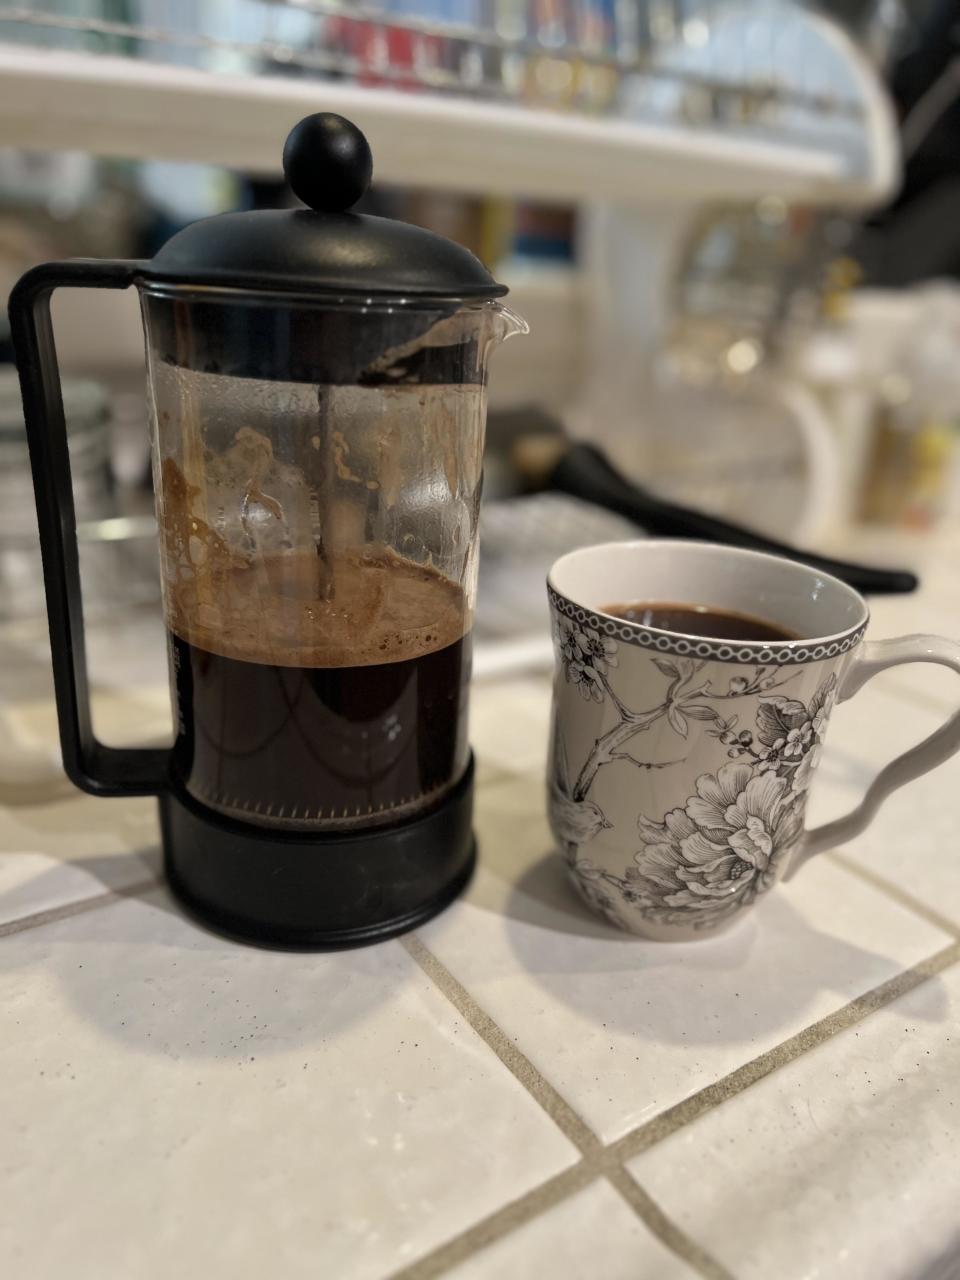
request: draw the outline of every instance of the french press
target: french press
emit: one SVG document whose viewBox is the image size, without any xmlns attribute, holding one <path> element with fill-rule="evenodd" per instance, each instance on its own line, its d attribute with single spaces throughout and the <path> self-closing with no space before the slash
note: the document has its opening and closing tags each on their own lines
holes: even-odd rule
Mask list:
<svg viewBox="0 0 960 1280">
<path fill-rule="evenodd" d="M 473 768 L 466 732 L 488 354 L 502 339 L 526 327 L 498 301 L 506 291 L 465 248 L 410 224 L 347 212 L 368 186 L 373 162 L 363 133 L 341 117 L 324 113 L 301 120 L 287 139 L 282 159 L 289 184 L 308 209 L 229 213 L 191 224 L 146 261 L 77 260 L 39 265 L 18 281 L 9 307 L 36 490 L 63 760 L 70 779 L 94 795 L 158 795 L 166 872 L 170 885 L 188 909 L 224 932 L 266 943 L 303 947 L 368 942 L 412 927 L 445 906 L 469 879 L 475 854 L 471 827 Z M 146 335 L 154 478 L 175 727 L 173 749 L 117 749 L 96 741 L 90 716 L 71 476 L 48 301 L 55 288 L 129 288 L 139 290 Z"/>
</svg>

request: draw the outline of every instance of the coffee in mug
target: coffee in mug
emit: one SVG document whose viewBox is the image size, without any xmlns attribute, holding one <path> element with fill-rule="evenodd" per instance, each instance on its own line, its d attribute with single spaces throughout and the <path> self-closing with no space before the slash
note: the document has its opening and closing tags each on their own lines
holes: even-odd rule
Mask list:
<svg viewBox="0 0 960 1280">
<path fill-rule="evenodd" d="M 608 604 L 603 608 L 603 613 L 654 629 L 714 638 L 748 640 L 793 640 L 799 637 L 781 627 L 750 614 L 703 605 L 694 606 L 659 602 L 636 602 L 627 604 Z"/>
</svg>

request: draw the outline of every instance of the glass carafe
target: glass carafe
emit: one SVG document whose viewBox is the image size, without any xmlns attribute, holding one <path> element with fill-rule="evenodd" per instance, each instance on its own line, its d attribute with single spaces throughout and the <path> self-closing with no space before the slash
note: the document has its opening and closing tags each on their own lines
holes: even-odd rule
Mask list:
<svg viewBox="0 0 960 1280">
<path fill-rule="evenodd" d="M 255 307 L 227 293 L 147 286 L 142 293 L 153 407 L 155 484 L 177 735 L 172 764 L 178 779 L 196 800 L 228 816 L 281 829 L 342 829 L 393 822 L 432 804 L 461 777 L 468 761 L 466 712 L 481 483 L 487 354 L 518 323 L 498 301 L 411 304 L 402 298 L 365 303 L 258 296 Z"/>
</svg>

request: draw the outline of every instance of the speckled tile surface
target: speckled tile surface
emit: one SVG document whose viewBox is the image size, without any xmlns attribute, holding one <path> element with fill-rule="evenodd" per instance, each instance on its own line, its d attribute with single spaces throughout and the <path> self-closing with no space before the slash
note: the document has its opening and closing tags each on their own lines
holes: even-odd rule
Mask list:
<svg viewBox="0 0 960 1280">
<path fill-rule="evenodd" d="M 311 956 L 259 951 L 216 939 L 182 919 L 162 890 L 147 900 L 128 900 L 7 937 L 0 948 L 0 1131 L 0 1272 L 32 1279 L 151 1280 L 176 1274 L 212 1277 L 381 1277 L 570 1164 L 577 1152 L 395 942 L 362 950 Z"/>
<path fill-rule="evenodd" d="M 872 874 L 880 875 L 960 929 L 960 857 L 956 856 L 960 823 L 960 759 L 954 758 L 888 798 L 870 828 L 841 849 L 843 854 Z M 854 807 L 881 766 L 943 724 L 946 711 L 868 686 L 854 702 L 837 708 L 836 723 L 831 722 L 828 747 L 811 798 L 810 819 L 814 823 L 832 818 Z M 960 705 L 960 681 L 955 692 Z"/>
<path fill-rule="evenodd" d="M 954 968 L 779 1070 L 630 1163 L 630 1168 L 677 1223 L 690 1230 L 741 1280 L 800 1280 L 815 1276 L 870 1280 L 915 1280 L 923 1276 L 950 1278 L 960 1271 L 960 1223 L 956 1208 L 960 1179 L 960 969 Z"/>
<path fill-rule="evenodd" d="M 119 891 L 158 878 L 160 858 L 156 803 L 150 799 L 114 799 L 106 801 L 72 790 L 54 803 L 0 806 L 0 924 L 109 891 Z"/>
<path fill-rule="evenodd" d="M 0 1274 L 38 1280 L 122 1280 L 200 1274 L 207 1280 L 313 1276 L 366 1280 L 631 1277 L 806 1280 L 945 1280 L 960 1272 L 957 1026 L 960 1022 L 960 860 L 955 856 L 960 764 L 949 764 L 890 800 L 869 832 L 776 891 L 741 930 L 715 942 L 670 948 L 624 938 L 588 914 L 566 887 L 545 826 L 542 789 L 550 704 L 544 677 L 478 681 L 472 703 L 482 867 L 466 898 L 412 940 L 317 956 L 262 952 L 213 937 L 184 919 L 162 890 L 150 887 L 158 867 L 156 817 L 152 801 L 102 801 L 74 793 L 56 768 L 55 715 L 33 654 L 28 682 L 7 668 L 0 681 L 8 724 L 29 755 L 0 754 Z M 931 730 L 960 700 L 949 673 L 911 666 L 880 677 L 835 715 L 809 817 L 817 823 L 850 809 L 883 762 Z M 925 629 L 960 634 L 960 585 L 951 542 L 913 543 L 876 554 L 919 564 L 925 583 L 917 597 L 874 601 L 872 638 Z M 140 657 L 133 693 L 109 646 L 95 647 L 99 731 L 113 743 L 158 736 L 169 718 L 164 688 L 145 686 L 142 671 L 158 669 L 163 645 Z"/>
</svg>

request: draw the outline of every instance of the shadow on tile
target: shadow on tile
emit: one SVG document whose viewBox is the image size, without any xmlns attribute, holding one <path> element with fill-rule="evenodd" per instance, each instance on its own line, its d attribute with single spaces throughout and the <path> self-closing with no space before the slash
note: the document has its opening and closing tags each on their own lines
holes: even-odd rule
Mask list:
<svg viewBox="0 0 960 1280">
<path fill-rule="evenodd" d="M 823 993 L 832 993 L 832 1009 L 885 980 L 902 967 L 883 954 L 812 926 L 791 904 L 789 888 L 779 886 L 737 927 L 718 938 L 689 943 L 652 943 L 624 934 L 591 914 L 579 901 L 567 880 L 559 857 L 551 852 L 527 867 L 512 888 L 504 906 L 506 936 L 513 953 L 528 974 L 552 999 L 568 1005 L 578 1016 L 612 1031 L 675 1044 L 742 1044 L 745 1038 L 760 1040 L 807 1025 L 811 1008 L 823 1006 Z"/>
<path fill-rule="evenodd" d="M 340 1034 L 361 1024 L 415 981 L 425 982 L 397 944 L 336 953 L 289 953 L 240 945 L 193 924 L 162 885 L 145 894 L 8 937 L 0 949 L 0 974 L 17 973 L 20 980 L 43 986 L 53 981 L 79 1017 L 128 1051 L 177 1060 L 221 1060 L 242 1065 L 309 1046 L 335 1052 Z"/>
<path fill-rule="evenodd" d="M 51 845 L 62 844 L 71 845 L 81 838 L 95 840 L 107 844 L 125 841 L 128 845 L 156 840 L 158 829 L 156 801 L 149 797 L 105 799 L 80 792 L 68 782 L 68 790 L 54 803 L 45 802 L 12 806 L 12 811 L 0 816 L 0 851 L 11 851 L 38 843 L 38 849 L 49 853 Z"/>
<path fill-rule="evenodd" d="M 0 805 L 15 809 L 55 803 L 73 798 L 77 794 L 73 785 L 56 764 L 45 759 L 36 769 L 35 775 L 14 780 L 0 776 Z"/>
<path fill-rule="evenodd" d="M 607 923 L 583 903 L 569 881 L 560 855 L 553 849 L 526 867 L 512 888 L 504 912 L 514 920 L 583 938 L 597 939 L 616 948 L 628 950 L 635 961 L 637 950 L 654 955 L 664 952 L 676 956 L 697 954 L 705 948 L 715 948 L 718 942 L 725 943 L 727 952 L 735 944 L 734 955 L 739 956 L 747 939 L 755 933 L 749 918 L 720 939 L 706 939 L 693 944 L 647 943 Z"/>
<path fill-rule="evenodd" d="M 162 878 L 162 856 L 158 846 L 149 846 L 129 853 L 72 858 L 67 863 L 44 857 L 36 873 L 15 882 L 9 890 L 0 891 L 0 923 L 15 923 L 18 918 L 98 896 L 106 890 L 121 896 L 142 890 L 151 881 L 159 882 Z M 23 858 L 27 865 L 34 860 L 33 855 L 13 853 L 8 858 Z"/>
<path fill-rule="evenodd" d="M 96 896 L 106 890 L 123 893 L 127 888 L 161 878 L 156 807 L 151 800 L 101 799 L 74 792 L 59 803 L 0 809 L 0 920 L 7 923 L 24 916 L 70 904 L 75 901 Z"/>
</svg>

